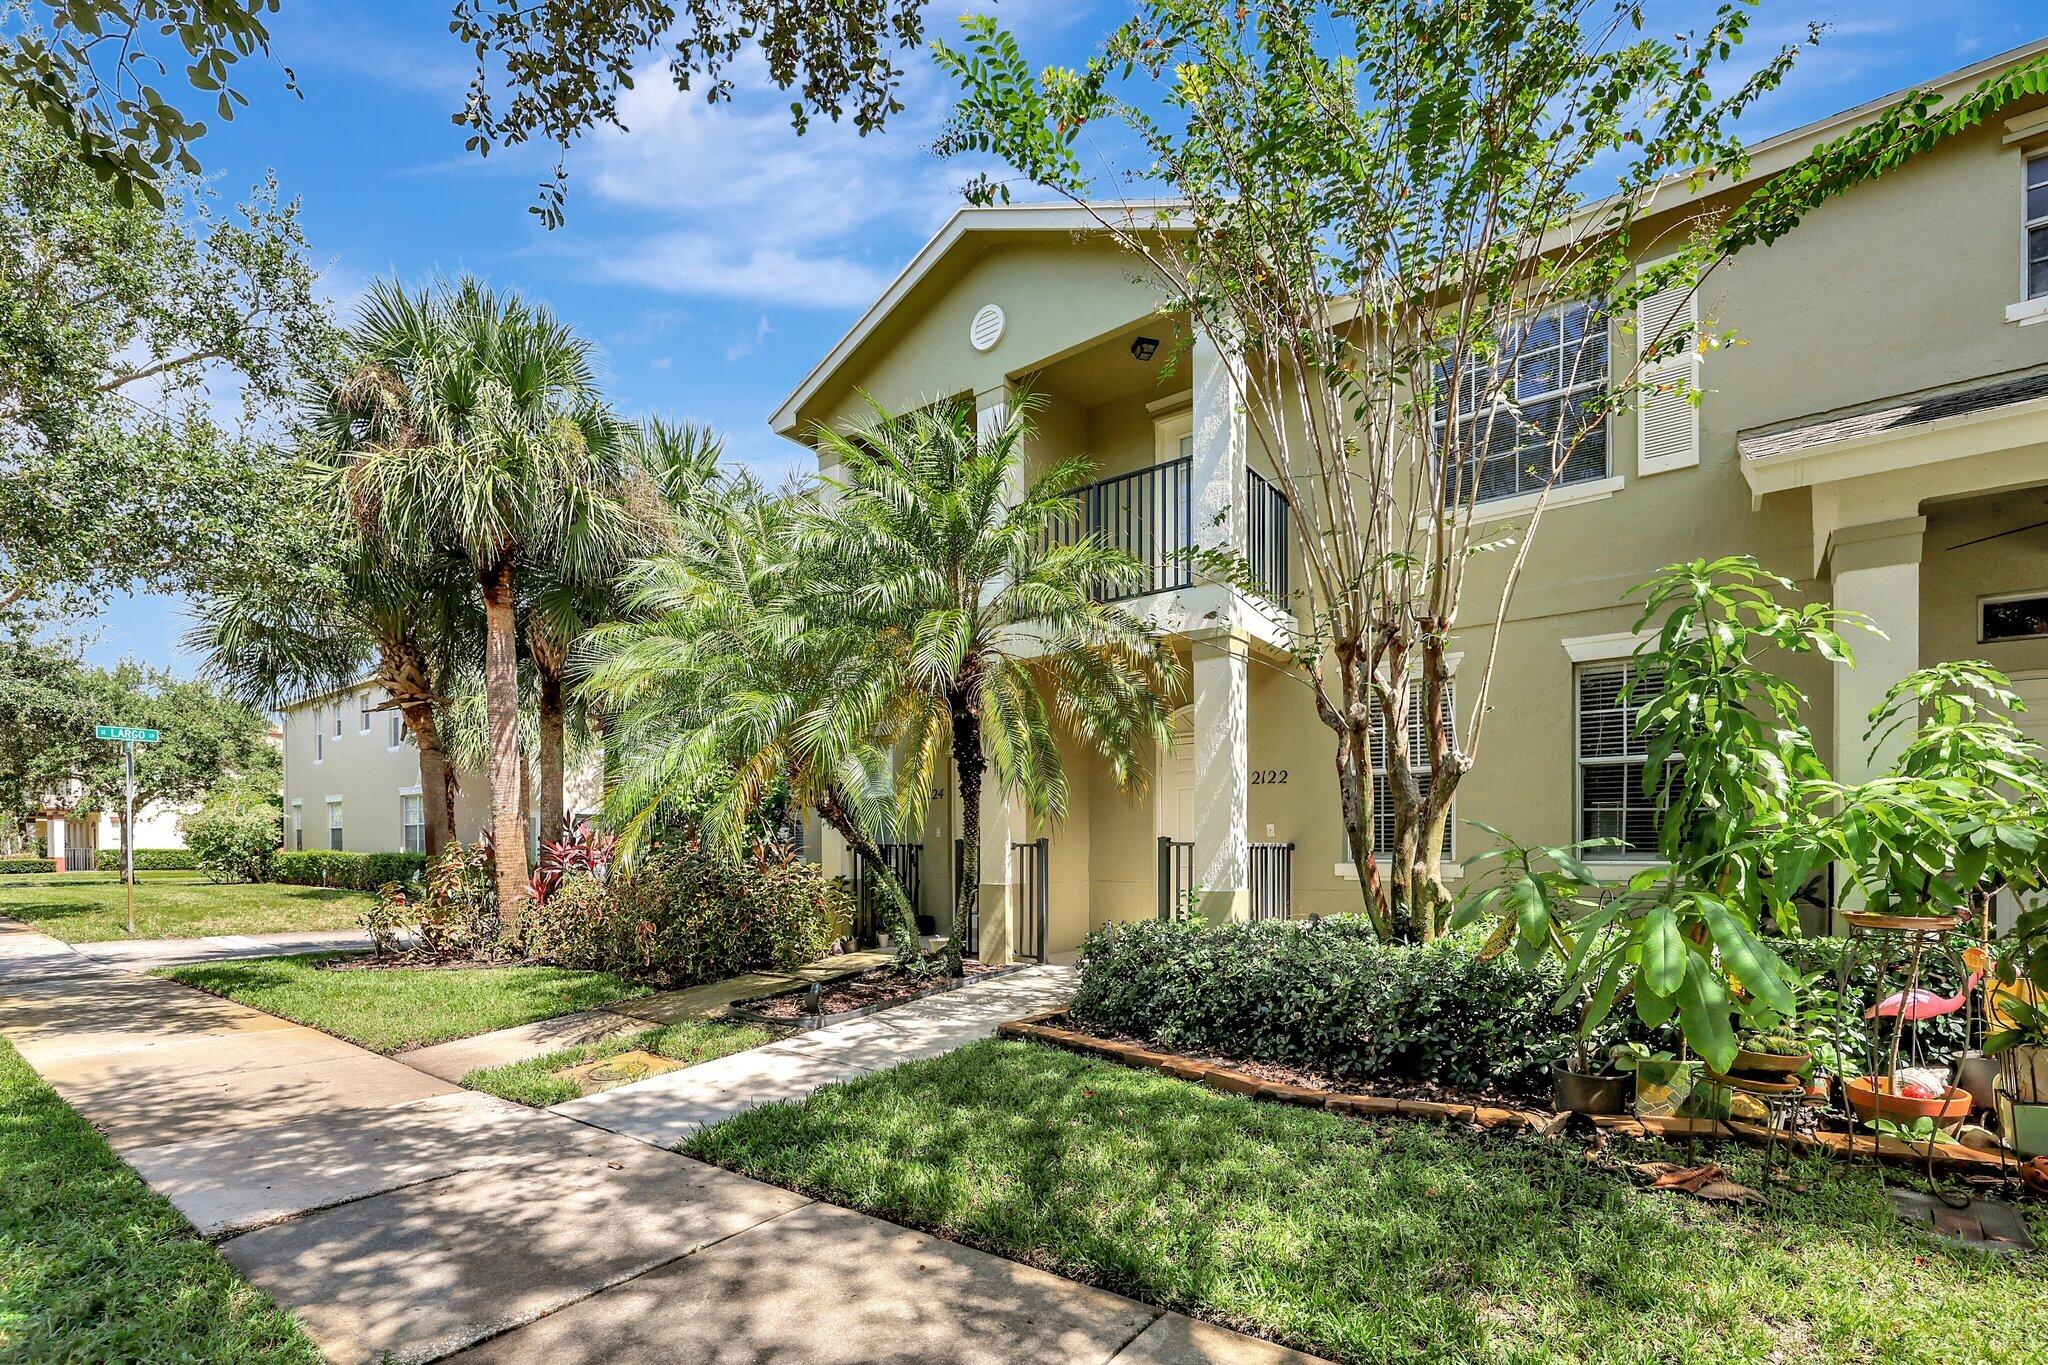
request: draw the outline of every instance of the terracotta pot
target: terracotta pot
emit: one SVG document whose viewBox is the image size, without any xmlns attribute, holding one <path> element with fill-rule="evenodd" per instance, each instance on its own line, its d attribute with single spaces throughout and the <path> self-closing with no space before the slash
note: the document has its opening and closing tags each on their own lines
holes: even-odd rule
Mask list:
<svg viewBox="0 0 2048 1365">
<path fill-rule="evenodd" d="M 1782 1076 L 1798 1072 L 1810 1062 L 1810 1056 L 1803 1054 L 1780 1054 L 1740 1049 L 1730 1069 L 1732 1074 L 1749 1075 Z"/>
<path fill-rule="evenodd" d="M 1709 1068 L 1705 1072 L 1706 1076 L 1715 1083 L 1737 1090 L 1759 1095 L 1778 1096 L 1804 1093 L 1805 1085 L 1795 1077 L 1791 1077 L 1785 1072 L 1781 1071 L 1777 1080 L 1758 1075 L 1720 1074 Z"/>
<path fill-rule="evenodd" d="M 1860 1118 L 1867 1121 L 1880 1117 L 1907 1126 L 1923 1117 L 1933 1119 L 1938 1127 L 1950 1127 L 1968 1118 L 1972 1102 L 1970 1095 L 1959 1087 L 1951 1086 L 1942 1097 L 1927 1099 L 1892 1094 L 1876 1088 L 1872 1077 L 1857 1077 L 1844 1083 L 1850 1104 Z"/>
<path fill-rule="evenodd" d="M 1593 1115 L 1618 1115 L 1626 1111 L 1632 1078 L 1619 1074 L 1584 1074 L 1559 1067 L 1554 1076 L 1553 1105 L 1560 1112 L 1572 1112 Z"/>
<path fill-rule="evenodd" d="M 1867 930 L 1901 932 L 1938 933 L 1953 930 L 1963 922 L 1963 916 L 1959 914 L 1931 915 L 1902 915 L 1865 911 L 1844 911 L 1844 918 L 1853 926 Z"/>
</svg>

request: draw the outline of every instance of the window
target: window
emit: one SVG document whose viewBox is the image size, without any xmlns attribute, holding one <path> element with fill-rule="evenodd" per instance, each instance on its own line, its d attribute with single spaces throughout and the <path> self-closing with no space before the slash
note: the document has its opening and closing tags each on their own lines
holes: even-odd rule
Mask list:
<svg viewBox="0 0 2048 1365">
<path fill-rule="evenodd" d="M 2028 158 L 2025 164 L 2025 192 L 2023 238 L 2025 297 L 2030 300 L 2048 296 L 2048 151 Z"/>
<path fill-rule="evenodd" d="M 388 746 L 395 749 L 408 738 L 402 714 L 395 708 L 388 712 Z"/>
<path fill-rule="evenodd" d="M 292 846 L 295 851 L 302 851 L 304 847 L 304 814 L 303 803 L 299 801 L 294 801 L 292 807 L 292 827 L 293 841 Z"/>
<path fill-rule="evenodd" d="M 335 851 L 344 851 L 343 813 L 342 802 L 337 799 L 327 801 L 329 849 Z"/>
<path fill-rule="evenodd" d="M 359 696 L 359 732 L 365 734 L 369 734 L 371 727 L 372 695 L 370 689 L 365 689 Z"/>
<path fill-rule="evenodd" d="M 1578 798 L 1578 835 L 1579 839 L 1614 838 L 1622 843 L 1589 851 L 1588 857 L 1612 859 L 1655 857 L 1660 811 L 1656 798 L 1644 794 L 1647 744 L 1635 727 L 1644 703 L 1662 686 L 1661 674 L 1629 660 L 1582 666 L 1577 672 L 1576 707 Z"/>
<path fill-rule="evenodd" d="M 424 853 L 426 849 L 426 832 L 423 796 L 417 792 L 400 794 L 401 850 L 408 853 Z"/>
<path fill-rule="evenodd" d="M 342 706 L 338 701 L 332 709 L 332 736 L 338 740 L 342 734 Z"/>
<path fill-rule="evenodd" d="M 1605 418 L 1594 409 L 1609 379 L 1608 334 L 1605 317 L 1589 302 L 1565 305 L 1529 319 L 1502 337 L 1501 353 L 1494 361 L 1468 360 L 1460 383 L 1454 433 L 1447 429 L 1448 413 L 1440 403 L 1435 418 L 1438 437 L 1460 465 L 1446 481 L 1446 499 L 1459 504 L 1475 496 L 1482 501 L 1536 492 L 1551 482 L 1552 465 L 1563 456 L 1555 481 L 1556 487 L 1603 478 L 1609 472 Z"/>
<path fill-rule="evenodd" d="M 324 762 L 324 714 L 322 708 L 315 707 L 313 714 L 313 723 L 315 742 L 315 762 Z"/>
<path fill-rule="evenodd" d="M 1373 847 L 1376 854 L 1388 854 L 1393 851 L 1395 822 L 1391 793 L 1391 783 L 1386 771 L 1387 753 L 1382 725 L 1376 720 L 1370 734 L 1370 759 L 1373 770 Z M 1411 683 L 1407 718 L 1408 758 L 1421 790 L 1426 794 L 1430 783 L 1428 746 L 1421 705 L 1415 686 Z M 1444 861 L 1453 860 L 1453 832 L 1456 822 L 1454 796 L 1450 815 L 1446 822 L 1441 856 Z M 1455 682 L 1446 681 L 1444 725 L 1448 734 L 1455 717 Z"/>
<path fill-rule="evenodd" d="M 1995 642 L 2048 637 L 2048 591 L 1980 600 L 1980 642 Z"/>
</svg>

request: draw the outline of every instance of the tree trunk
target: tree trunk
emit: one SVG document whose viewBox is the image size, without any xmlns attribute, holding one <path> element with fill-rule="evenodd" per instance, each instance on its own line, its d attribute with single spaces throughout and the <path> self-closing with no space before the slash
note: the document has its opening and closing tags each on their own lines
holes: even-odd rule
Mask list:
<svg viewBox="0 0 2048 1365">
<path fill-rule="evenodd" d="M 1384 882 L 1372 840 L 1372 819 L 1374 806 L 1370 739 L 1374 699 L 1364 680 L 1364 673 L 1356 649 L 1337 648 L 1341 709 L 1332 706 L 1325 693 L 1319 666 L 1313 690 L 1318 715 L 1336 736 L 1335 765 L 1346 845 L 1359 878 L 1363 909 L 1382 941 L 1393 938 L 1394 926 L 1389 911 L 1389 889 Z"/>
<path fill-rule="evenodd" d="M 828 789 L 820 798 L 817 807 L 822 820 L 839 834 L 853 852 L 875 876 L 882 893 L 899 963 L 912 961 L 920 954 L 921 942 L 916 926 L 915 912 L 901 883 L 884 861 L 878 845 L 854 819 L 836 793 Z"/>
<path fill-rule="evenodd" d="M 947 969 L 955 978 L 964 974 L 963 936 L 968 925 L 975 922 L 979 907 L 981 834 L 980 799 L 986 760 L 981 747 L 978 714 L 964 694 L 957 691 L 951 700 L 952 735 L 957 794 L 961 805 L 961 869 L 955 898 L 954 919 L 946 953 Z"/>
<path fill-rule="evenodd" d="M 544 666 L 538 669 L 538 767 L 539 837 L 543 843 L 559 842 L 563 838 L 565 825 L 565 744 L 566 714 L 563 680 L 558 670 Z"/>
<path fill-rule="evenodd" d="M 488 761 L 496 884 L 503 934 L 516 945 L 520 937 L 525 902 L 529 894 L 525 831 L 520 813 L 524 763 L 518 723 L 517 628 L 515 617 L 513 571 L 508 559 L 479 573 L 486 628 L 485 677 Z"/>
<path fill-rule="evenodd" d="M 419 752 L 425 821 L 426 854 L 431 862 L 457 841 L 454 820 L 455 772 L 438 732 L 438 725 L 431 702 L 413 702 L 401 705 L 400 712 Z"/>
</svg>

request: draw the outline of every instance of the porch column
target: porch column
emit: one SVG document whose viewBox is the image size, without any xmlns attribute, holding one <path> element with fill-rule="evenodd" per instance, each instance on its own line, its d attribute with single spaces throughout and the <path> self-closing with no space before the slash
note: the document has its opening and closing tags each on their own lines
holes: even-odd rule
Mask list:
<svg viewBox="0 0 2048 1365">
<path fill-rule="evenodd" d="M 1020 801 L 1001 792 L 992 772 L 985 770 L 980 795 L 980 820 L 981 824 L 978 961 L 1004 965 L 1013 960 L 1015 944 L 1013 921 L 1016 871 L 1012 866 L 1010 844 L 1025 841 L 1026 814 Z M 1005 383 L 975 394 L 977 436 L 984 440 L 998 433 L 1010 418 L 1009 386 Z M 1006 475 L 1004 499 L 1012 505 L 1022 501 L 1026 490 L 1026 473 L 1021 460 Z"/>
<path fill-rule="evenodd" d="M 1239 530 L 1241 491 L 1245 478 L 1247 442 L 1245 417 L 1239 399 L 1242 362 L 1239 356 L 1220 350 L 1204 332 L 1198 331 L 1192 350 L 1192 454 L 1190 476 L 1193 545 L 1200 548 L 1229 549 L 1240 546 Z"/>
<path fill-rule="evenodd" d="M 1862 781 L 1890 766 L 1910 733 L 1910 724 L 1897 730 L 1871 762 L 1864 737 L 1870 713 L 1891 686 L 1921 665 L 1918 626 L 1920 599 L 1920 565 L 1925 518 L 1916 516 L 1838 529 L 1830 537 L 1833 603 L 1837 608 L 1862 612 L 1885 633 L 1882 637 L 1857 630 L 1848 636 L 1856 666 L 1834 666 L 1832 770 L 1841 781 Z"/>
<path fill-rule="evenodd" d="M 1194 747 L 1194 875 L 1202 894 L 1202 913 L 1212 921 L 1249 918 L 1250 902 L 1248 886 L 1248 640 L 1240 632 L 1230 631 L 1191 639 L 1193 699 L 1191 739 Z"/>
<path fill-rule="evenodd" d="M 1837 608 L 1862 612 L 1885 634 L 1881 637 L 1861 630 L 1850 633 L 1849 642 L 1856 666 L 1834 666 L 1831 771 L 1842 782 L 1861 782 L 1889 768 L 1912 731 L 1912 721 L 1899 727 L 1872 756 L 1865 738 L 1870 711 L 1880 703 L 1889 688 L 1920 665 L 1918 624 L 1920 600 L 1920 564 L 1925 518 L 1915 516 L 1837 529 L 1829 538 L 1833 602 Z M 1847 879 L 1838 869 L 1837 886 L 1848 887 Z"/>
<path fill-rule="evenodd" d="M 67 850 L 68 823 L 62 814 L 52 814 L 45 819 L 46 837 L 46 853 L 48 857 L 58 860 L 61 869 Z"/>
</svg>

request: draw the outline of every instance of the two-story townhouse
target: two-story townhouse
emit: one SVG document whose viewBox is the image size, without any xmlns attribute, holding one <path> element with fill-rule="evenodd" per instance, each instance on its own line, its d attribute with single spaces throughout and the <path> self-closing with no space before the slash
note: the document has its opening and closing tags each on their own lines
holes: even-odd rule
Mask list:
<svg viewBox="0 0 2048 1365">
<path fill-rule="evenodd" d="M 2023 722 L 2048 726 L 2048 327 L 2048 216 L 2048 101 L 2027 98 L 1987 124 L 1824 206 L 1781 242 L 1746 252 L 1715 274 L 1696 301 L 1703 318 L 1745 342 L 1699 362 L 1700 405 L 1654 403 L 1613 419 L 1555 487 L 1502 636 L 1486 737 L 1454 812 L 1545 841 L 1621 837 L 1609 865 L 1619 875 L 1649 853 L 1653 815 L 1640 798 L 1641 757 L 1616 706 L 1635 641 L 1624 593 L 1668 561 L 1747 551 L 1817 596 L 1870 614 L 1886 634 L 1861 640 L 1855 670 L 1818 663 L 1798 673 L 1825 757 L 1843 777 L 1864 776 L 1863 716 L 1893 680 L 1926 662 L 1981 655 L 2010 673 L 2036 705 Z M 1332 740 L 1285 661 L 1285 577 L 1299 562 L 1266 459 L 1232 408 L 1222 355 L 1171 314 L 1086 212 L 1068 207 L 960 210 L 775 411 L 772 428 L 801 444 L 821 425 L 858 424 L 864 393 L 895 410 L 937 400 L 968 401 L 991 423 L 1023 387 L 1042 399 L 1031 464 L 1085 453 L 1101 475 L 1084 500 L 1094 527 L 1152 564 L 1153 579 L 1130 607 L 1155 620 L 1188 671 L 1189 695 L 1145 793 L 1119 793 L 1100 764 L 1072 755 L 1070 812 L 1046 828 L 991 796 L 983 810 L 983 923 L 970 931 L 983 958 L 1059 956 L 1101 923 L 1147 916 L 1194 888 L 1211 915 L 1300 915 L 1358 909 L 1359 889 L 1338 822 Z M 1884 107 L 1882 100 L 1757 144 L 1750 179 L 1704 197 L 1672 196 L 1660 213 L 1710 210 Z M 940 790 L 916 851 L 924 913 L 946 920 L 957 809 Z M 1180 550 L 1225 536 L 1250 555 L 1270 594 L 1195 581 Z M 1559 347 L 1597 358 L 1636 344 L 1626 328 L 1581 306 L 1543 320 Z M 1505 527 L 1530 509 L 1507 459 L 1478 514 Z M 2045 39 L 1933 81 L 1950 94 L 2045 49 Z M 1499 566 L 1480 561 L 1466 600 L 1497 596 Z M 1485 658 L 1491 627 L 1461 630 L 1462 656 Z M 815 830 L 827 867 L 847 871 L 844 850 Z M 1468 854 L 1469 830 L 1455 823 L 1446 861 Z M 1524 391 L 1525 413 L 1560 395 Z"/>
<path fill-rule="evenodd" d="M 382 696 L 372 683 L 362 682 L 306 698 L 281 710 L 285 849 L 425 852 L 427 815 L 418 752 L 396 709 L 378 709 Z M 488 822 L 488 786 L 480 777 L 464 772 L 458 778 L 455 827 L 458 835 L 473 838 Z"/>
</svg>

